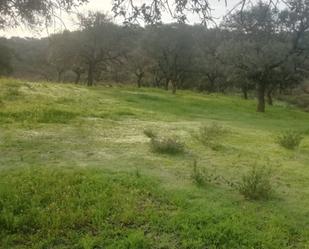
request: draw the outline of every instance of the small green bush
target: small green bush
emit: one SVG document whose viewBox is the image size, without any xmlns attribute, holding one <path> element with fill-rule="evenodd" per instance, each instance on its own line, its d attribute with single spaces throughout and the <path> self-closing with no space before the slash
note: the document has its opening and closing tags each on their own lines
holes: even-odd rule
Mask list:
<svg viewBox="0 0 309 249">
<path fill-rule="evenodd" d="M 151 146 L 153 151 L 158 153 L 169 154 L 180 154 L 184 152 L 184 145 L 178 138 L 172 137 L 156 137 L 158 136 L 151 138 Z"/>
<path fill-rule="evenodd" d="M 217 149 L 221 147 L 220 146 L 218 142 L 218 139 L 223 136 L 226 132 L 225 128 L 220 125 L 216 123 L 212 123 L 211 125 L 205 125 L 201 127 L 200 128 L 198 132 L 199 133 L 194 134 L 194 137 L 204 145 L 209 147 L 215 150 L 219 150 Z"/>
<path fill-rule="evenodd" d="M 243 175 L 241 182 L 238 185 L 239 192 L 247 199 L 252 200 L 262 200 L 269 199 L 270 196 L 272 192 L 271 176 L 271 172 L 265 168 L 261 168 L 253 167 L 247 174 Z"/>
<path fill-rule="evenodd" d="M 156 131 L 155 133 L 152 129 L 148 128 L 144 130 L 144 134 L 149 138 L 151 138 L 151 139 L 156 137 L 157 136 Z"/>
<path fill-rule="evenodd" d="M 286 131 L 281 134 L 276 138 L 276 142 L 284 148 L 292 150 L 298 148 L 303 138 L 302 134 L 300 132 L 294 131 Z"/>
</svg>

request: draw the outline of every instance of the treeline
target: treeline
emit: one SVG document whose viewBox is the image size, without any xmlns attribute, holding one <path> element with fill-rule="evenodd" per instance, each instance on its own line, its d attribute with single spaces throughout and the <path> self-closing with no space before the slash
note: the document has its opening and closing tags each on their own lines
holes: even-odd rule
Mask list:
<svg viewBox="0 0 309 249">
<path fill-rule="evenodd" d="M 90 86 L 104 82 L 136 83 L 138 87 L 144 86 L 159 87 L 170 90 L 174 93 L 179 89 L 192 89 L 211 92 L 224 92 L 237 89 L 243 93 L 244 98 L 248 98 L 248 92 L 255 91 L 258 101 L 257 111 L 265 112 L 265 101 L 272 105 L 272 97 L 275 92 L 291 89 L 302 82 L 307 76 L 309 65 L 309 36 L 308 31 L 309 23 L 308 16 L 297 15 L 291 10 L 283 10 L 273 9 L 261 2 L 249 9 L 227 16 L 217 28 L 208 29 L 201 25 L 170 24 L 141 27 L 136 25 L 124 26 L 115 24 L 105 15 L 101 13 L 90 13 L 85 16 L 79 15 L 80 30 L 74 32 L 66 31 L 43 39 L 21 38 L 2 39 L 0 49 L 0 74 L 7 74 L 12 73 L 17 77 L 65 82 L 85 83 Z"/>
</svg>

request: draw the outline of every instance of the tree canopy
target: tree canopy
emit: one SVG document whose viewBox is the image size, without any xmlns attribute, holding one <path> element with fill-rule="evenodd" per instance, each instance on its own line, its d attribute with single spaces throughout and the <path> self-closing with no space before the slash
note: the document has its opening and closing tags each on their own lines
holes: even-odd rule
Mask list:
<svg viewBox="0 0 309 249">
<path fill-rule="evenodd" d="M 113 3 L 113 9 L 112 9 L 116 16 L 120 16 L 124 18 L 124 21 L 130 23 L 142 20 L 148 24 L 160 23 L 162 20 L 162 15 L 166 13 L 179 22 L 183 22 L 187 21 L 187 13 L 192 13 L 198 15 L 203 23 L 205 23 L 210 20 L 212 20 L 210 2 L 207 0 L 191 0 L 187 1 L 171 0 L 145 0 L 141 1 L 125 0 L 114 0 Z"/>
<path fill-rule="evenodd" d="M 72 8 L 77 6 L 88 1 L 89 0 L 25 0 L 21 1 L 15 0 L 0 0 L 0 29 L 4 29 L 9 27 L 16 26 L 22 23 L 26 24 L 31 26 L 44 23 L 44 22 L 52 20 L 53 17 L 57 17 L 57 13 L 62 10 L 63 11 L 70 11 Z"/>
</svg>

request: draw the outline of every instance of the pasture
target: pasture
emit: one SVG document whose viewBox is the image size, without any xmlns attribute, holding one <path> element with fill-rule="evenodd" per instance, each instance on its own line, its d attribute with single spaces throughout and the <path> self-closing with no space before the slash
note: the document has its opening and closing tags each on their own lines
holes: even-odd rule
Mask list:
<svg viewBox="0 0 309 249">
<path fill-rule="evenodd" d="M 192 249 L 289 249 L 309 249 L 309 114 L 283 102 L 277 102 L 264 113 L 256 113 L 254 100 L 243 100 L 238 96 L 215 94 L 204 94 L 178 90 L 176 96 L 161 89 L 124 87 L 88 87 L 70 84 L 35 83 L 8 79 L 0 79 L 0 248 L 128 248 L 141 249 L 145 248 Z M 251 200 L 243 196 L 236 187 L 242 179 L 254 167 L 258 168 L 265 167 L 271 171 L 272 195 L 266 200 Z M 183 146 L 183 151 L 173 154 L 155 152 L 151 146 L 151 139 L 144 134 L 149 129 L 162 137 L 176 138 Z M 288 150 L 276 143 L 276 137 L 286 130 L 294 130 L 302 133 L 304 139 L 296 150 Z M 218 125 L 223 131 L 210 143 L 203 143 L 198 139 L 200 127 Z M 204 184 L 196 184 L 193 177 L 195 166 L 204 178 Z"/>
</svg>

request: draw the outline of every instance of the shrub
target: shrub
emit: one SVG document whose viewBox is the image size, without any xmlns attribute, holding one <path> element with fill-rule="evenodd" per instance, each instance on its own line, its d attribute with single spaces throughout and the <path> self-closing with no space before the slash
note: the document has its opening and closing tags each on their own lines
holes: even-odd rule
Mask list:
<svg viewBox="0 0 309 249">
<path fill-rule="evenodd" d="M 193 171 L 191 177 L 194 183 L 199 186 L 204 186 L 209 180 L 205 170 L 200 169 L 197 165 L 197 161 L 195 160 L 194 159 L 193 166 Z"/>
<path fill-rule="evenodd" d="M 255 200 L 269 199 L 270 196 L 272 191 L 271 178 L 271 172 L 265 168 L 259 168 L 253 167 L 247 174 L 243 175 L 241 182 L 238 185 L 239 192 L 243 195 L 246 199 Z"/>
<path fill-rule="evenodd" d="M 152 139 L 156 137 L 157 135 L 152 129 L 148 128 L 144 130 L 144 133 L 147 137 Z"/>
<path fill-rule="evenodd" d="M 203 145 L 208 146 L 214 149 L 215 150 L 217 150 L 220 146 L 218 143 L 218 139 L 227 132 L 226 131 L 221 125 L 220 125 L 216 123 L 212 123 L 211 125 L 205 125 L 201 127 L 200 126 L 199 132 L 194 135 L 196 139 L 202 143 Z"/>
<path fill-rule="evenodd" d="M 155 152 L 167 154 L 179 154 L 184 152 L 184 144 L 176 138 L 174 137 L 160 137 L 154 136 L 156 137 L 151 138 L 151 146 L 153 151 Z"/>
<path fill-rule="evenodd" d="M 303 138 L 302 134 L 300 132 L 294 131 L 286 131 L 278 136 L 276 140 L 277 143 L 283 147 L 291 150 L 296 148 L 299 147 L 300 144 Z"/>
</svg>

